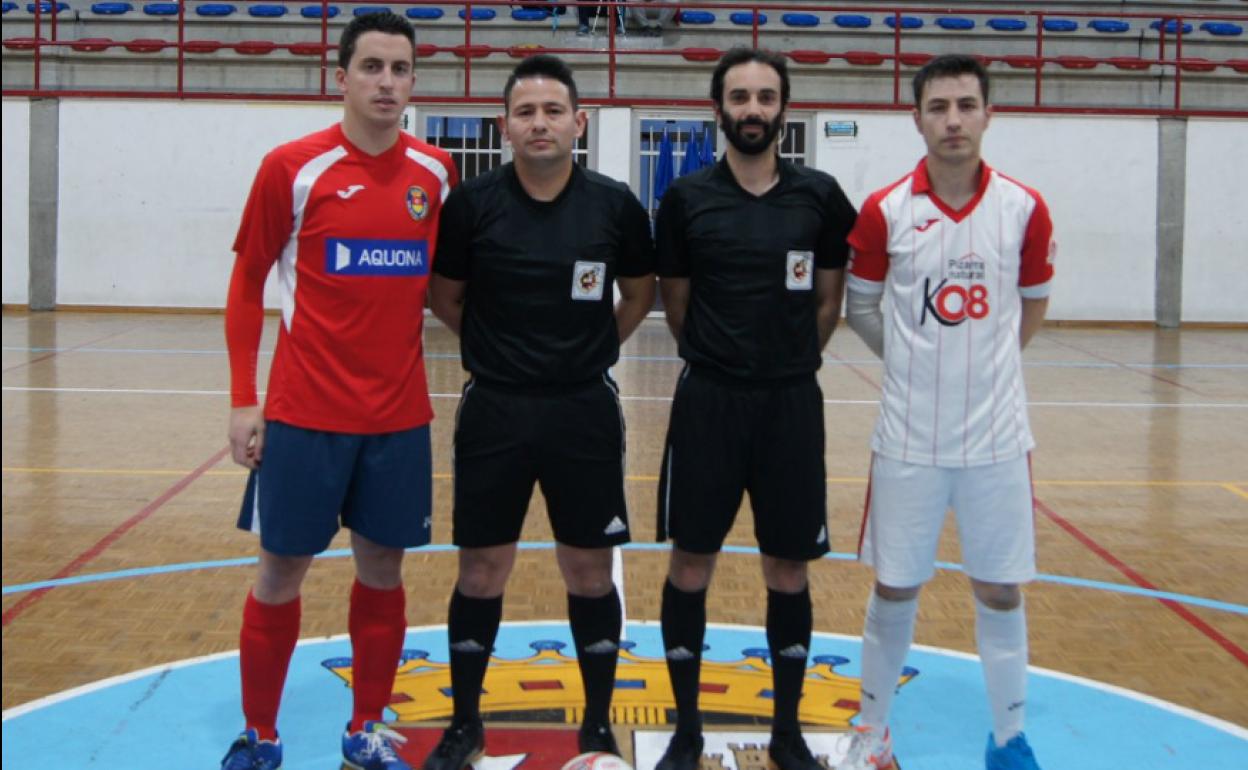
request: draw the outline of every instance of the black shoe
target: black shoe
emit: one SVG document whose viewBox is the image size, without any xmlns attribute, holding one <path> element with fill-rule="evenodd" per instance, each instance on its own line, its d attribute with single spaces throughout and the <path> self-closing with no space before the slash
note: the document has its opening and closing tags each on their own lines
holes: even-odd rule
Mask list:
<svg viewBox="0 0 1248 770">
<path fill-rule="evenodd" d="M 698 770 L 703 753 L 704 742 L 701 734 L 692 732 L 682 732 L 678 730 L 673 735 L 665 752 L 655 767 L 655 770 Z"/>
<path fill-rule="evenodd" d="M 617 742 L 609 725 L 601 723 L 584 723 L 581 727 L 578 734 L 578 748 L 580 753 L 603 752 L 620 756 L 620 752 Z"/>
<path fill-rule="evenodd" d="M 461 723 L 454 723 L 445 730 L 442 737 L 437 745 L 425 760 L 422 766 L 423 770 L 461 770 L 484 752 L 484 731 L 482 723 L 479 719 Z"/>
<path fill-rule="evenodd" d="M 824 766 L 817 761 L 810 751 L 804 739 L 800 733 L 792 733 L 776 734 L 772 733 L 769 749 L 769 755 L 771 759 L 780 770 L 824 770 Z"/>
</svg>

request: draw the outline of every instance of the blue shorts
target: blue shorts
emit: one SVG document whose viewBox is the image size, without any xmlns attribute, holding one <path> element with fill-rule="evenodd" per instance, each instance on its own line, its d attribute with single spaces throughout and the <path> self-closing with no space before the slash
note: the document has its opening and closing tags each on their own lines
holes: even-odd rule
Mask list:
<svg viewBox="0 0 1248 770">
<path fill-rule="evenodd" d="M 250 473 L 237 527 L 260 534 L 263 549 L 283 556 L 313 555 L 325 551 L 341 525 L 382 546 L 405 548 L 428 544 L 431 536 L 432 472 L 429 426 L 382 434 L 348 434 L 311 430 L 271 421 L 266 426 L 262 465 Z"/>
</svg>

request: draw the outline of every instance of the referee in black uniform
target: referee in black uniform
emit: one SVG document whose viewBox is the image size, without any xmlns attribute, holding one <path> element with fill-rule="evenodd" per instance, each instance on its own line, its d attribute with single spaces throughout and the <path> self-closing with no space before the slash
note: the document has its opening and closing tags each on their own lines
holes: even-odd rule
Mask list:
<svg viewBox="0 0 1248 770">
<path fill-rule="evenodd" d="M 450 601 L 448 631 L 454 711 L 452 723 L 425 762 L 424 770 L 460 770 L 484 748 L 478 698 L 501 618 L 502 599 L 534 484 L 541 484 L 556 542 L 556 555 L 568 592 L 568 613 L 586 696 L 585 717 L 579 733 L 579 750 L 619 752 L 608 721 L 621 629 L 621 604 L 612 580 L 612 547 L 630 539 L 624 491 L 624 424 L 616 386 L 606 371 L 618 358 L 621 341 L 634 331 L 654 303 L 654 248 L 646 212 L 626 185 L 575 165 L 572 148 L 587 126 L 570 68 L 556 56 L 534 55 L 516 67 L 505 86 L 502 131 L 513 150 L 514 162 L 459 185 L 443 208 L 429 304 L 439 319 L 460 335 L 463 366 L 469 371 L 455 424 L 453 541 L 460 548 L 458 581 Z M 621 296 L 613 305 L 613 284 Z"/>
<path fill-rule="evenodd" d="M 659 487 L 658 535 L 674 540 L 661 614 L 663 641 L 677 707 L 677 729 L 657 770 L 696 770 L 703 746 L 698 700 L 700 664 L 706 621 L 706 592 L 719 550 L 732 525 L 745 491 L 749 492 L 768 596 L 766 629 L 775 683 L 770 757 L 783 770 L 813 770 L 820 767 L 803 741 L 797 716 L 813 624 L 806 563 L 827 553 L 823 402 L 815 374 L 840 312 L 849 234 L 857 214 L 834 178 L 778 158 L 777 146 L 784 124 L 790 86 L 784 59 L 765 51 L 737 48 L 726 53 L 714 71 L 711 88 L 715 114 L 730 145 L 717 165 L 676 180 L 662 199 L 656 231 L 660 285 L 668 321 L 686 365 L 675 391 Z"/>
</svg>

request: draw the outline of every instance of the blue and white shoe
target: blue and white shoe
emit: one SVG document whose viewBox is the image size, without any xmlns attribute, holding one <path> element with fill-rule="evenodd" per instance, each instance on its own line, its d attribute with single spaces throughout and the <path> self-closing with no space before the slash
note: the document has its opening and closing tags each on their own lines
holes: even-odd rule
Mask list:
<svg viewBox="0 0 1248 770">
<path fill-rule="evenodd" d="M 343 757 L 342 770 L 412 770 L 409 764 L 398 756 L 394 747 L 394 743 L 403 744 L 408 739 L 387 727 L 382 721 L 367 721 L 364 725 L 364 729 L 355 733 L 345 732 L 342 739 L 342 749 Z"/>
<path fill-rule="evenodd" d="M 985 764 L 986 770 L 1041 770 L 1032 750 L 1028 744 L 1024 735 L 1020 732 L 1002 747 L 997 746 L 993 734 L 989 733 L 985 758 Z"/>
<path fill-rule="evenodd" d="M 280 770 L 282 763 L 282 747 L 279 739 L 271 741 L 259 740 L 257 730 L 247 729 L 234 741 L 221 763 L 221 770 Z"/>
</svg>

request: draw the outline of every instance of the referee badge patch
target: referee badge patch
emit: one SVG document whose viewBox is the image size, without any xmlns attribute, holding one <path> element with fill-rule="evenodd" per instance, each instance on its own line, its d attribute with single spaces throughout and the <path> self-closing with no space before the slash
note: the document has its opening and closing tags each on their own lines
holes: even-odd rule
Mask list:
<svg viewBox="0 0 1248 770">
<path fill-rule="evenodd" d="M 789 251 L 787 257 L 786 286 L 789 290 L 813 290 L 813 281 L 814 267 L 812 251 Z"/>
<path fill-rule="evenodd" d="M 606 264 L 601 262 L 577 261 L 574 266 L 571 291 L 571 298 L 575 300 L 590 301 L 601 300 L 603 296 L 603 287 L 605 282 Z"/>
</svg>

